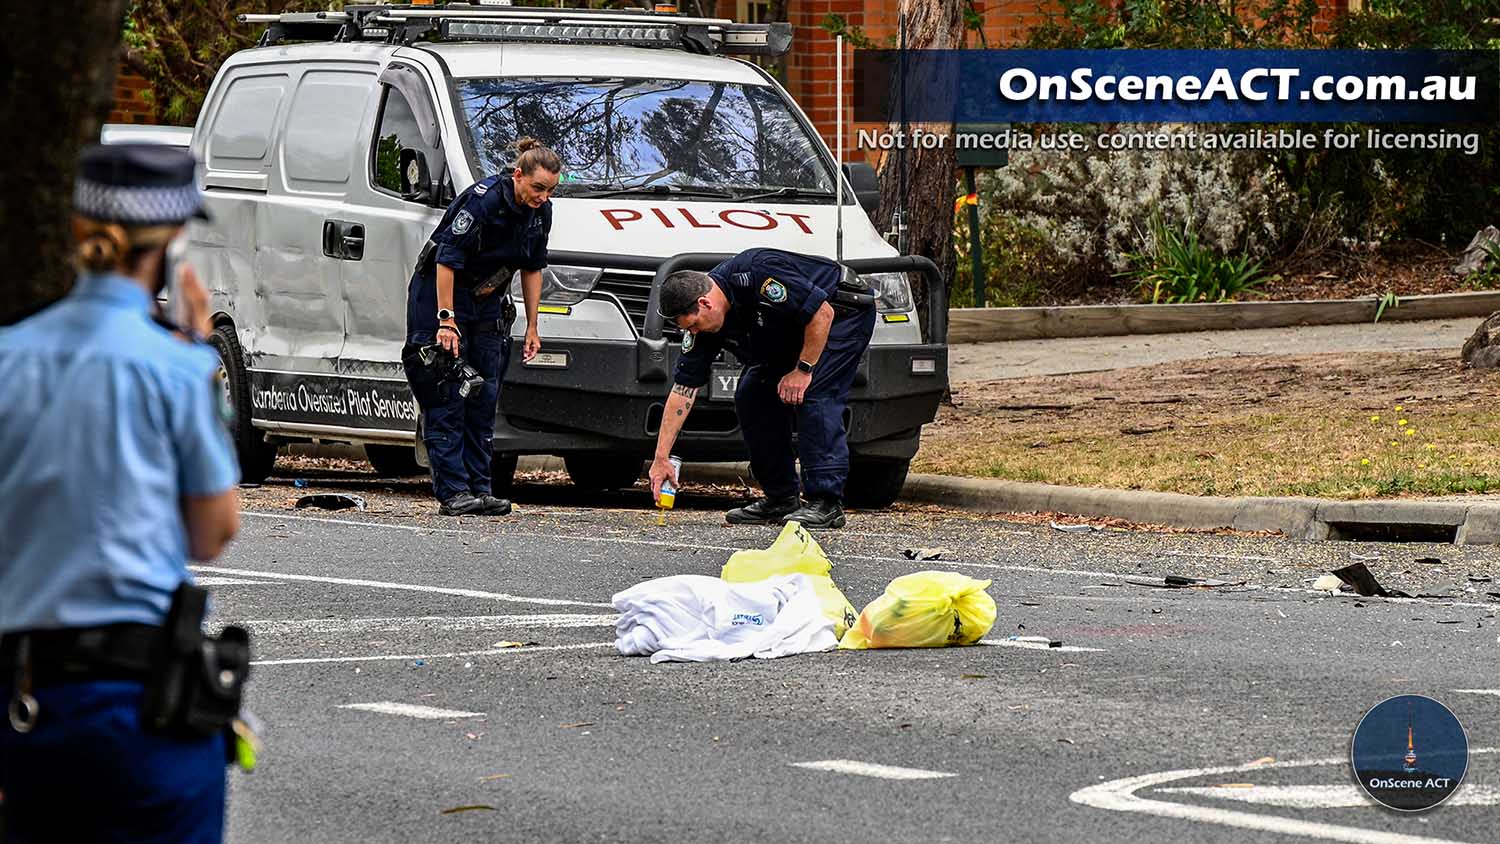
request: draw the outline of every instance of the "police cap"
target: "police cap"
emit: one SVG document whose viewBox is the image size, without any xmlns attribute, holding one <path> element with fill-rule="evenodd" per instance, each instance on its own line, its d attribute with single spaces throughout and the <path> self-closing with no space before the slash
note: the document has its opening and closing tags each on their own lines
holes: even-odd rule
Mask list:
<svg viewBox="0 0 1500 844">
<path fill-rule="evenodd" d="M 178 224 L 192 217 L 207 219 L 195 178 L 195 160 L 187 150 L 162 144 L 131 143 L 90 146 L 81 154 L 74 192 L 74 212 L 82 216 L 99 221 L 137 227 Z"/>
</svg>

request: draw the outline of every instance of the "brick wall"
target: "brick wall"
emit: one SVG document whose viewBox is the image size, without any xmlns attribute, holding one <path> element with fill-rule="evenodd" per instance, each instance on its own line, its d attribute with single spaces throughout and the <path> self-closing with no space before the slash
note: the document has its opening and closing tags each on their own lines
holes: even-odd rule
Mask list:
<svg viewBox="0 0 1500 844">
<path fill-rule="evenodd" d="M 143 124 L 156 122 L 155 111 L 152 105 L 144 99 L 143 95 L 149 88 L 148 82 L 143 78 L 131 72 L 122 66 L 116 80 L 113 108 L 109 115 L 108 122 Z"/>
</svg>

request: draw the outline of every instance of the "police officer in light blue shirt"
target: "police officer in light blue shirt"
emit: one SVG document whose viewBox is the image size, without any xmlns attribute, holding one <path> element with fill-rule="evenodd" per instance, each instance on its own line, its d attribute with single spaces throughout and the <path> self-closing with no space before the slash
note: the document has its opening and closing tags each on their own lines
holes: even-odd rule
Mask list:
<svg viewBox="0 0 1500 844">
<path fill-rule="evenodd" d="M 158 312 L 157 295 L 165 285 L 166 248 L 201 204 L 190 154 L 159 145 L 113 145 L 84 151 L 75 188 L 73 227 L 82 271 L 68 296 L 26 321 L 0 331 L 0 539 L 0 697 L 8 712 L 0 728 L 0 838 L 7 842 L 118 841 L 219 842 L 223 835 L 226 747 L 223 735 L 201 738 L 155 732 L 145 725 L 140 708 L 174 590 L 191 578 L 186 562 L 215 558 L 238 528 L 237 463 L 226 429 L 216 355 L 191 337 L 205 329 L 206 296 L 196 278 L 186 272 L 173 297 L 187 303 L 184 326 L 171 325 Z"/>
</svg>

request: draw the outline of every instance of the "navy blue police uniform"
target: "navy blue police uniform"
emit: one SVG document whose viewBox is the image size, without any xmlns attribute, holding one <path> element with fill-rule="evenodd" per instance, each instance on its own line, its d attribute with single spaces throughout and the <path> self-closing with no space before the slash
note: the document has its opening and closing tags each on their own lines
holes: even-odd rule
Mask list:
<svg viewBox="0 0 1500 844">
<path fill-rule="evenodd" d="M 479 496 L 491 493 L 492 440 L 501 384 L 511 353 L 510 324 L 516 313 L 508 292 L 513 272 L 545 269 L 552 214 L 551 200 L 534 209 L 515 200 L 513 177 L 509 173 L 487 177 L 466 189 L 451 203 L 410 279 L 407 301 L 407 339 L 402 355 L 407 378 L 423 413 L 423 439 L 432 469 L 434 491 L 440 502 L 464 492 Z M 437 325 L 436 266 L 439 262 L 454 269 L 453 307 L 460 336 L 460 354 L 484 379 L 484 388 L 461 397 L 458 383 L 444 381 L 420 359 L 420 348 L 436 343 Z"/>
<path fill-rule="evenodd" d="M 744 366 L 735 395 L 735 406 L 753 470 L 769 499 L 794 498 L 799 490 L 793 455 L 801 461 L 801 488 L 808 498 L 841 499 L 849 469 L 849 455 L 843 417 L 858 364 L 873 335 L 875 308 L 834 306 L 835 317 L 801 405 L 791 406 L 782 402 L 776 390 L 781 379 L 796 368 L 803 344 L 805 328 L 824 303 L 833 299 L 844 271 L 835 261 L 768 248 L 755 248 L 725 261 L 707 273 L 731 303 L 722 329 L 687 336 L 673 377 L 677 385 L 701 388 L 710 378 L 712 364 L 724 348 L 732 352 Z M 792 445 L 795 422 L 796 450 Z"/>
<path fill-rule="evenodd" d="M 220 363 L 211 348 L 176 337 L 155 320 L 156 302 L 134 278 L 106 272 L 81 274 L 67 297 L 20 324 L 0 330 L 0 378 L 9 400 L 0 404 L 0 565 L 0 705 L 8 704 L 9 716 L 0 722 L 0 840 L 9 842 L 126 841 L 220 842 L 224 833 L 226 738 L 158 728 L 144 707 L 162 661 L 155 651 L 176 592 L 191 581 L 182 500 L 224 494 L 238 485 L 238 466 L 225 424 L 222 388 L 213 380 Z M 81 158 L 74 211 L 93 220 L 136 226 L 177 225 L 200 208 L 191 155 L 159 145 L 91 147 Z"/>
</svg>

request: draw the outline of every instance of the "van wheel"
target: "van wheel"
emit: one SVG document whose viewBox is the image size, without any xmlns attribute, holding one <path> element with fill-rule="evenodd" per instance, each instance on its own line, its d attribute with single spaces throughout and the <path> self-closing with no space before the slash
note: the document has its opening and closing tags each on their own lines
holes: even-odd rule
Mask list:
<svg viewBox="0 0 1500 844">
<path fill-rule="evenodd" d="M 242 350 L 232 325 L 220 325 L 208 336 L 208 342 L 220 357 L 220 381 L 233 412 L 230 433 L 238 454 L 242 483 L 261 483 L 271 474 L 277 454 L 276 446 L 266 441 L 263 432 L 253 426 L 251 418 L 252 410 L 249 379 Z"/>
<path fill-rule="evenodd" d="M 845 504 L 858 509 L 886 508 L 897 499 L 903 487 L 909 471 L 910 461 L 873 458 L 853 458 L 845 488 Z"/>
<path fill-rule="evenodd" d="M 611 490 L 633 486 L 641 475 L 643 462 L 640 458 L 611 457 L 596 455 L 572 455 L 564 458 L 565 467 L 574 485 L 589 490 Z"/>
<path fill-rule="evenodd" d="M 414 447 L 408 446 L 373 444 L 366 444 L 364 448 L 367 458 L 377 473 L 383 477 L 401 478 L 426 474 L 426 470 L 417 463 Z"/>
<path fill-rule="evenodd" d="M 491 487 L 491 494 L 501 498 L 509 498 L 514 487 L 514 477 L 518 463 L 518 456 L 514 454 L 501 454 L 497 453 L 493 455 L 491 470 L 492 474 Z"/>
</svg>

